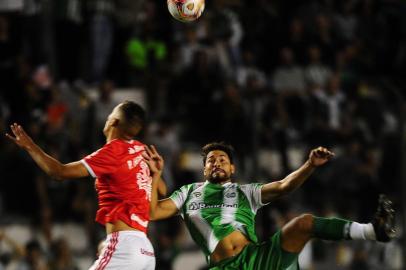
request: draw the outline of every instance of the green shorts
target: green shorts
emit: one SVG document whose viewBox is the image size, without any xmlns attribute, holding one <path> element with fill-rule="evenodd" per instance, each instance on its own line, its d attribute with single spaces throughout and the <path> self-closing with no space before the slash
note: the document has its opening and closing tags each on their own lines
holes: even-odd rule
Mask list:
<svg viewBox="0 0 406 270">
<path fill-rule="evenodd" d="M 210 268 L 210 270 L 260 270 L 264 269 L 269 270 L 299 270 L 298 257 L 299 253 L 290 253 L 281 249 L 281 232 L 280 230 L 274 234 L 271 239 L 259 244 L 254 244 L 252 243 L 246 246 L 237 256 L 223 260 Z"/>
</svg>

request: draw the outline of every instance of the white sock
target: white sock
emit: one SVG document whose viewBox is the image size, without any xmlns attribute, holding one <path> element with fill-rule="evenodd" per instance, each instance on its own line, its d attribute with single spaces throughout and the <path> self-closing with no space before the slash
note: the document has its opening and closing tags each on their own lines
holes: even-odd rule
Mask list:
<svg viewBox="0 0 406 270">
<path fill-rule="evenodd" d="M 352 222 L 350 226 L 350 235 L 351 239 L 356 240 L 356 239 L 367 240 L 376 240 L 376 237 L 374 229 L 372 224 L 371 223 L 365 224 L 361 224 L 356 222 Z"/>
</svg>

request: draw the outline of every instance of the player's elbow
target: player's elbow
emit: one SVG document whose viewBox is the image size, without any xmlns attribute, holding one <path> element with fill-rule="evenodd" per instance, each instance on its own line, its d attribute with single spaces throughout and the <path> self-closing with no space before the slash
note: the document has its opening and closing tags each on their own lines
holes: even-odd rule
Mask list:
<svg viewBox="0 0 406 270">
<path fill-rule="evenodd" d="M 54 175 L 56 176 L 52 176 L 53 179 L 58 182 L 61 182 L 67 179 L 58 175 Z"/>
<path fill-rule="evenodd" d="M 295 190 L 295 186 L 293 185 L 288 181 L 282 181 L 281 185 L 280 186 L 280 190 L 279 192 L 281 196 L 286 195 L 294 191 Z"/>
<path fill-rule="evenodd" d="M 56 181 L 62 181 L 63 177 L 61 175 L 60 169 L 58 168 L 55 168 L 45 171 L 50 178 Z"/>
<path fill-rule="evenodd" d="M 53 170 L 52 171 L 50 174 L 51 177 L 55 180 L 59 182 L 61 182 L 68 179 L 69 178 L 69 174 L 67 169 L 64 165 L 60 165 L 62 166 L 59 166 Z"/>
<path fill-rule="evenodd" d="M 64 177 L 63 176 L 61 173 L 55 172 L 53 173 L 50 174 L 50 175 L 52 179 L 58 182 L 61 182 L 67 179 Z"/>
<path fill-rule="evenodd" d="M 150 211 L 149 216 L 150 214 L 150 221 L 154 221 L 158 220 L 157 216 L 155 211 Z"/>
</svg>

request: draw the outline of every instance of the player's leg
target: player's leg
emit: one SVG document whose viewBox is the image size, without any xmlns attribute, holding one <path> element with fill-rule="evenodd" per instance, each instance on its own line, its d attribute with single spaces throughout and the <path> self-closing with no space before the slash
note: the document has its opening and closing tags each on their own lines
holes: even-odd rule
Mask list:
<svg viewBox="0 0 406 270">
<path fill-rule="evenodd" d="M 347 220 L 336 218 L 326 218 L 318 217 L 308 214 L 302 215 L 292 220 L 282 228 L 281 241 L 281 246 L 284 251 L 295 253 L 299 253 L 311 238 L 317 238 L 325 240 L 349 240 L 354 239 L 371 240 L 375 240 L 383 242 L 388 242 L 394 235 L 393 225 L 394 216 L 394 212 L 391 201 L 381 194 L 379 201 L 378 209 L 372 222 L 367 224 L 362 224 Z"/>
<path fill-rule="evenodd" d="M 294 253 L 298 253 L 302 250 L 305 245 L 312 237 L 312 230 L 314 222 L 314 217 L 309 214 L 304 214 L 300 216 L 293 219 L 284 226 L 281 231 L 281 246 L 283 250 Z"/>
</svg>

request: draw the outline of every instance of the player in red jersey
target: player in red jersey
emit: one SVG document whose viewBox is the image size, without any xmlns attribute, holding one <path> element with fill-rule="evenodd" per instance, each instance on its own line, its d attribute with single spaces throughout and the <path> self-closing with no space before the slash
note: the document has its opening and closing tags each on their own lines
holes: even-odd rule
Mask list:
<svg viewBox="0 0 406 270">
<path fill-rule="evenodd" d="M 131 101 L 125 101 L 115 107 L 107 119 L 103 132 L 106 137 L 106 143 L 103 147 L 79 161 L 66 164 L 61 163 L 44 152 L 26 133 L 20 125 L 16 124 L 11 125 L 11 129 L 14 136 L 6 134 L 9 139 L 28 152 L 41 169 L 49 175 L 57 179 L 83 178 L 90 175 L 96 178 L 96 189 L 98 193 L 99 207 L 96 217 L 96 221 L 106 226 L 107 238 L 103 249 L 99 257 L 90 269 L 94 270 L 113 269 L 127 270 L 138 269 L 155 269 L 155 260 L 153 248 L 146 234 L 149 217 L 149 210 L 151 198 L 151 186 L 152 182 L 149 168 L 141 154 L 145 151 L 144 144 L 134 138 L 142 130 L 145 120 L 145 113 L 141 106 Z M 160 180 L 161 192 L 166 193 L 164 183 Z"/>
</svg>

